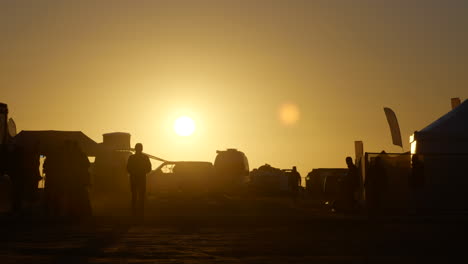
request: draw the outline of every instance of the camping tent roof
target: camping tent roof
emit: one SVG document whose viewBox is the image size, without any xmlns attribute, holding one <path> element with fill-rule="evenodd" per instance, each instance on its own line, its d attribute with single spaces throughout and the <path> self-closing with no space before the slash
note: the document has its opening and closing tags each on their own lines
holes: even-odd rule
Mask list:
<svg viewBox="0 0 468 264">
<path fill-rule="evenodd" d="M 468 100 L 465 100 L 464 102 L 452 110 L 429 125 L 418 132 L 418 133 L 427 134 L 452 135 L 468 135 Z"/>
<path fill-rule="evenodd" d="M 24 131 L 24 130 L 14 137 L 15 143 L 25 147 L 32 146 L 37 143 L 39 143 L 40 153 L 42 154 L 46 154 L 57 149 L 67 140 L 74 141 L 78 142 L 82 150 L 89 156 L 95 156 L 98 151 L 98 144 L 93 140 L 80 131 Z"/>
</svg>

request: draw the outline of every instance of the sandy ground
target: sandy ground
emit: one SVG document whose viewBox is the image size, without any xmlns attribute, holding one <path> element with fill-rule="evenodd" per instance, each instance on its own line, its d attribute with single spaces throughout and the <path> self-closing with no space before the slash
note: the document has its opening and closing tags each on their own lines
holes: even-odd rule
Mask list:
<svg viewBox="0 0 468 264">
<path fill-rule="evenodd" d="M 96 216 L 82 223 L 53 222 L 47 219 L 26 214 L 20 217 L 13 217 L 3 214 L 0 219 L 0 263 L 215 263 L 393 263 L 450 262 L 463 263 L 466 259 L 466 235 L 465 230 L 468 216 L 456 214 L 418 217 L 398 216 L 388 216 L 370 219 L 365 214 L 343 215 L 329 212 L 314 202 L 304 200 L 294 203 L 286 198 L 233 198 L 220 201 L 189 199 L 150 199 L 147 205 L 147 212 L 143 222 L 134 221 L 129 215 L 128 201 L 121 199 L 118 203 L 111 198 L 94 203 Z"/>
</svg>

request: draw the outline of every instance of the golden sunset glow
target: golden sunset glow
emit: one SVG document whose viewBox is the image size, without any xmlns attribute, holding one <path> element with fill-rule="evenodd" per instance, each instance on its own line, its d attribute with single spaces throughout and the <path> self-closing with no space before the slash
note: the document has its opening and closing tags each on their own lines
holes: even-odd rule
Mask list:
<svg viewBox="0 0 468 264">
<path fill-rule="evenodd" d="M 284 125 L 292 125 L 299 121 L 300 116 L 300 112 L 299 107 L 295 104 L 291 103 L 288 103 L 281 105 L 279 111 L 279 117 L 281 121 Z"/>
<path fill-rule="evenodd" d="M 363 140 L 366 151 L 398 152 L 402 149 L 392 144 L 382 107 L 388 106 L 397 112 L 402 136 L 406 143 L 405 150 L 409 149 L 408 137 L 450 109 L 450 97 L 468 98 L 467 49 L 468 1 L 425 1 L 421 8 L 409 7 L 407 1 L 350 1 L 196 1 L 77 1 L 1 1 L 0 14 L 2 40 L 0 44 L 0 72 L 1 102 L 9 105 L 9 114 L 16 122 L 17 130 L 48 130 L 81 131 L 97 142 L 102 142 L 102 134 L 109 132 L 129 132 L 132 144 L 142 142 L 146 153 L 170 160 L 200 160 L 213 161 L 216 150 L 233 147 L 245 152 L 253 169 L 267 163 L 283 169 L 295 166 L 304 176 L 315 167 L 345 168 L 344 157 L 354 155 L 354 140 Z M 185 121 L 174 123 L 181 116 L 189 116 L 193 121 Z"/>
<path fill-rule="evenodd" d="M 193 119 L 189 117 L 185 116 L 180 116 L 182 117 L 177 118 L 174 123 L 174 131 L 175 131 L 177 135 L 185 137 L 193 134 L 195 130 L 195 123 Z"/>
</svg>

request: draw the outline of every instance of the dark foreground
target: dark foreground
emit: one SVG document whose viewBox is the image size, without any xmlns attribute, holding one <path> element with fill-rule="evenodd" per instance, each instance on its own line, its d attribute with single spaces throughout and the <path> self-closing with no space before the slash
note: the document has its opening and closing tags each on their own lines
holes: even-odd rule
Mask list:
<svg viewBox="0 0 468 264">
<path fill-rule="evenodd" d="M 104 201 L 95 204 L 97 216 L 80 224 L 63 222 L 54 222 L 26 215 L 18 219 L 3 215 L 0 221 L 0 263 L 214 263 L 362 263 L 366 262 L 391 263 L 458 262 L 466 261 L 466 216 L 457 214 L 419 217 L 388 216 L 372 220 L 361 214 L 349 216 L 329 213 L 311 202 L 302 201 L 296 205 L 287 199 L 230 199 L 220 202 L 188 200 L 150 200 L 145 221 L 136 222 L 129 218 L 127 205 L 124 201 L 111 203 Z"/>
</svg>

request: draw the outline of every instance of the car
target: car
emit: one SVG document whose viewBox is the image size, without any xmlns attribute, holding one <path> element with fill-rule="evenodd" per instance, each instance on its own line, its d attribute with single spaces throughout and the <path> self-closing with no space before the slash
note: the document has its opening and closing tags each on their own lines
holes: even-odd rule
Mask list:
<svg viewBox="0 0 468 264">
<path fill-rule="evenodd" d="M 163 163 L 157 168 L 148 174 L 147 179 L 147 190 L 150 195 L 177 194 L 177 193 L 192 194 L 203 194 L 214 191 L 214 188 L 216 180 L 214 168 L 213 164 L 211 162 L 197 161 L 168 161 Z"/>
</svg>

